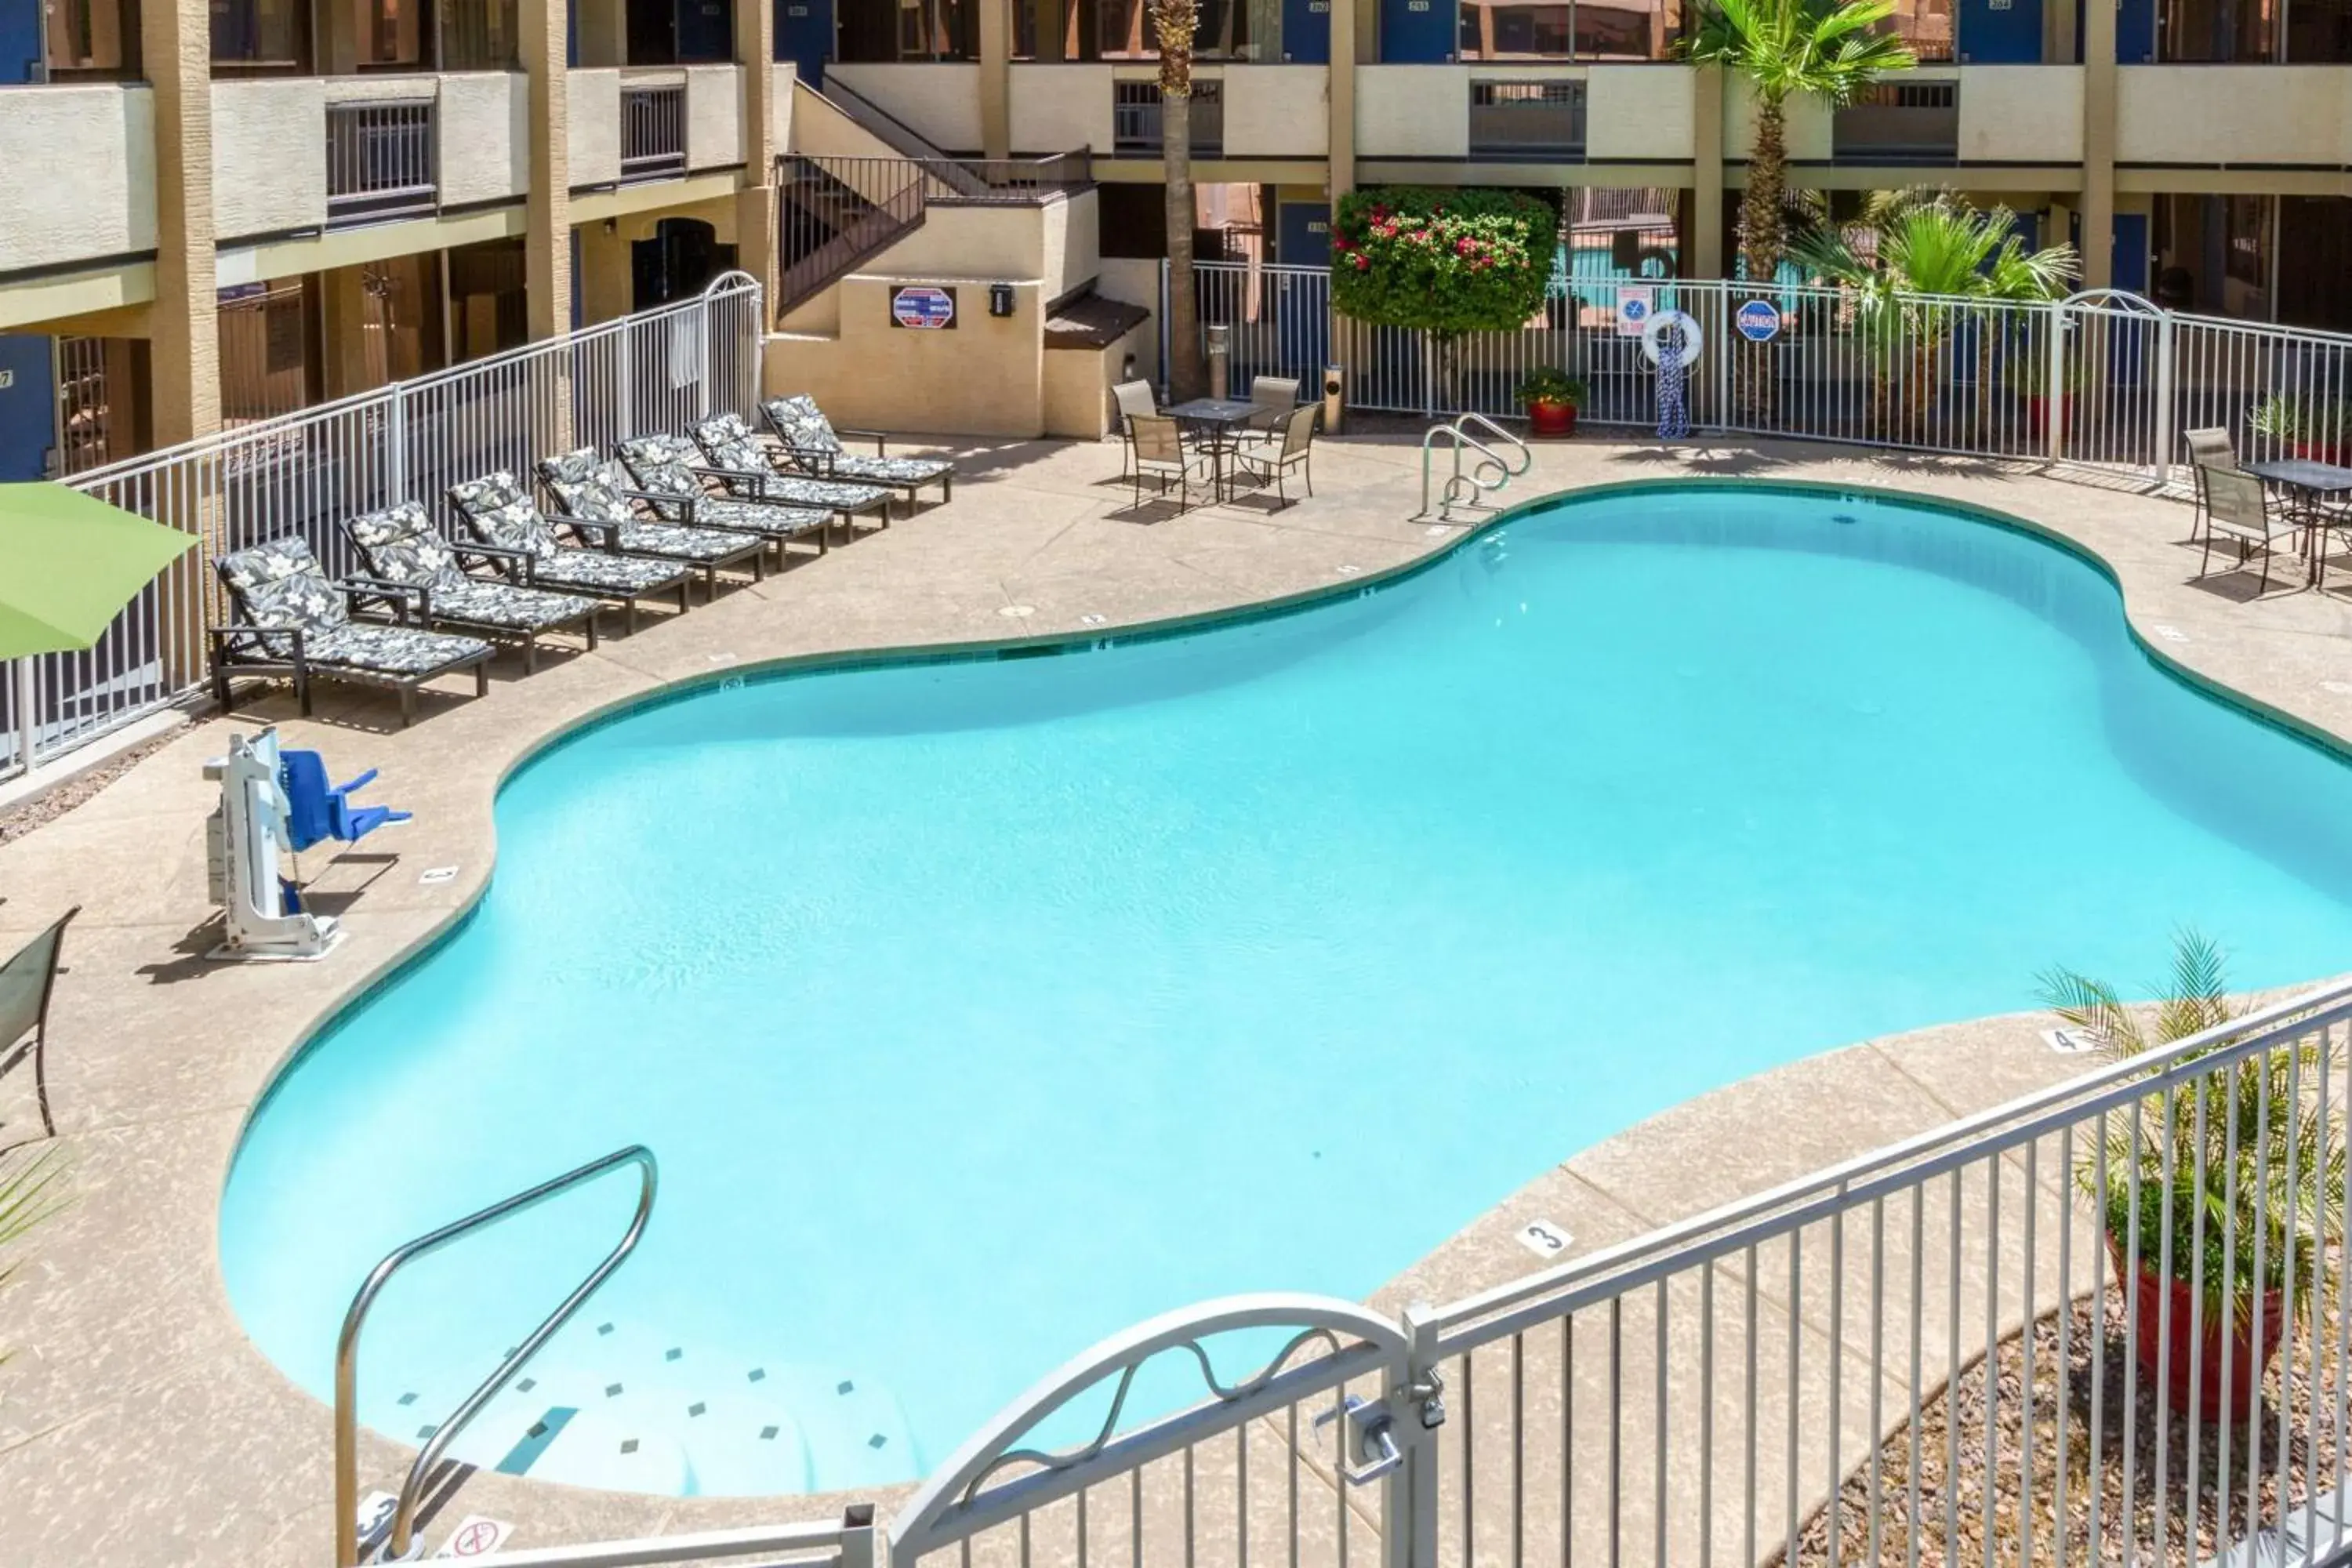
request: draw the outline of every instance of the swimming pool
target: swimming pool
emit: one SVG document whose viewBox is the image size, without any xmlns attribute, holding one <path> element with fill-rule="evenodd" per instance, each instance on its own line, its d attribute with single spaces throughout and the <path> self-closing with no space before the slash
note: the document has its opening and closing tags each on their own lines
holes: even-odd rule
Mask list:
<svg viewBox="0 0 2352 1568">
<path fill-rule="evenodd" d="M 1718 484 L 1599 493 L 1532 510 L 1381 592 L 1212 631 L 1047 657 L 932 662 L 727 685 L 598 726 L 541 756 L 499 797 L 497 880 L 468 924 L 349 1015 L 283 1078 L 251 1125 L 223 1200 L 224 1271 L 246 1328 L 289 1375 L 323 1396 L 339 1317 L 367 1266 L 399 1240 L 625 1142 L 647 1142 L 663 1161 L 662 1201 L 638 1257 L 457 1449 L 475 1461 L 588 1484 L 698 1492 L 827 1489 L 913 1478 L 1042 1373 L 1101 1336 L 1171 1306 L 1243 1289 L 1365 1295 L 1550 1163 L 1679 1100 L 1819 1049 L 1906 1027 L 2031 1005 L 2036 972 L 2059 960 L 2128 983 L 2160 972 L 2173 928 L 2192 920 L 2231 947 L 2241 984 L 2281 984 L 2338 970 L 2352 939 L 2352 776 L 2338 761 L 2168 678 L 2127 637 L 2115 588 L 2089 564 L 2021 532 L 1898 500 Z M 631 1195 L 616 1182 L 418 1266 L 384 1297 L 368 1333 L 362 1414 L 394 1437 L 425 1433 L 617 1233 Z"/>
</svg>

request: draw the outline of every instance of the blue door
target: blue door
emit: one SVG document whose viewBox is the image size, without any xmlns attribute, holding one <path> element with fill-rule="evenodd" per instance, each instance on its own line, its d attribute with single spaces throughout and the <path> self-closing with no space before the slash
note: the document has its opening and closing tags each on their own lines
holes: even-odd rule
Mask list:
<svg viewBox="0 0 2352 1568">
<path fill-rule="evenodd" d="M 1380 58 L 1382 63 L 1445 63 L 1453 59 L 1457 45 L 1456 0 L 1381 0 L 1380 26 Z"/>
<path fill-rule="evenodd" d="M 2152 64 L 2156 58 L 2156 0 L 2121 0 L 2116 16 L 2116 59 L 2121 64 Z"/>
<path fill-rule="evenodd" d="M 775 0 L 774 45 L 777 59 L 795 62 L 799 79 L 814 87 L 821 86 L 824 64 L 832 58 L 835 47 L 835 13 L 833 0 Z"/>
<path fill-rule="evenodd" d="M 1277 247 L 1275 259 L 1283 266 L 1328 267 L 1330 253 L 1328 205 L 1319 203 L 1282 203 L 1278 209 Z"/>
<path fill-rule="evenodd" d="M 2113 237 L 2111 287 L 2143 294 L 2147 292 L 2150 281 L 2149 217 L 2145 214 L 2116 214 L 2112 218 Z"/>
<path fill-rule="evenodd" d="M 0 0 L 0 84 L 41 81 L 42 78 L 43 0 Z"/>
<path fill-rule="evenodd" d="M 1957 57 L 1961 63 L 1993 64 L 2030 64 L 2042 61 L 2042 0 L 1961 0 L 1958 21 Z"/>
<path fill-rule="evenodd" d="M 57 397 L 53 380 L 52 341 L 46 335 L 0 335 L 0 481 L 36 479 L 45 477 L 55 442 Z"/>
<path fill-rule="evenodd" d="M 1281 45 L 1283 60 L 1295 63 L 1328 63 L 1329 52 L 1330 0 L 1283 0 Z"/>
<path fill-rule="evenodd" d="M 677 59 L 682 63 L 710 63 L 730 61 L 734 57 L 730 0 L 676 0 Z"/>
</svg>

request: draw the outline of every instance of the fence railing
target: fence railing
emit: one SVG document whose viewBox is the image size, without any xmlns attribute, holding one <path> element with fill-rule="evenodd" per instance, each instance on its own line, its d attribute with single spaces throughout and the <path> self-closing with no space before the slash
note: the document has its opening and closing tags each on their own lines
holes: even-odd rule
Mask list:
<svg viewBox="0 0 2352 1568">
<path fill-rule="evenodd" d="M 1120 155 L 1151 154 L 1162 151 L 1163 107 L 1161 90 L 1156 80 L 1121 80 L 1113 82 L 1114 150 Z M 1189 143 L 1195 155 L 1214 157 L 1223 152 L 1223 102 L 1221 80 L 1194 80 L 1190 99 Z"/>
<path fill-rule="evenodd" d="M 1959 81 L 1951 79 L 1939 81 L 1883 82 L 1864 90 L 1854 102 L 1834 110 L 1832 120 L 1832 153 L 1838 158 L 1862 158 L 1895 162 L 1933 162 L 1952 160 L 1958 156 Z"/>
<path fill-rule="evenodd" d="M 687 172 L 685 87 L 681 84 L 624 87 L 622 96 L 620 177 L 623 184 L 679 176 Z"/>
<path fill-rule="evenodd" d="M 223 552 L 290 533 L 303 537 L 333 575 L 357 567 L 341 525 L 350 516 L 415 499 L 447 531 L 454 525 L 444 495 L 449 487 L 501 468 L 527 475 L 535 460 L 583 444 L 605 447 L 635 435 L 677 430 L 714 412 L 751 413 L 757 396 L 764 320 L 761 287 L 740 272 L 714 283 L 703 296 L 310 409 L 245 425 L 218 436 L 70 477 L 73 487 L 195 536 L 200 544 L 137 595 L 90 649 L 33 658 L 32 703 L 18 696 L 21 679 L 0 682 L 0 777 L 20 770 L 203 690 L 205 628 L 222 622 L 208 561 Z"/>
<path fill-rule="evenodd" d="M 776 307 L 780 314 L 827 285 L 855 265 L 921 225 L 929 201 L 940 187 L 919 161 L 907 159 L 793 154 L 777 160 L 779 283 Z"/>
<path fill-rule="evenodd" d="M 341 102 L 326 105 L 327 216 L 330 226 L 382 221 L 434 211 L 437 202 L 437 159 L 435 100 L 424 99 L 373 102 Z"/>
<path fill-rule="evenodd" d="M 1471 153 L 1521 153 L 1563 157 L 1582 156 L 1586 137 L 1586 88 L 1582 81 L 1549 79 L 1507 80 L 1474 80 L 1469 83 L 1468 144 Z"/>
</svg>

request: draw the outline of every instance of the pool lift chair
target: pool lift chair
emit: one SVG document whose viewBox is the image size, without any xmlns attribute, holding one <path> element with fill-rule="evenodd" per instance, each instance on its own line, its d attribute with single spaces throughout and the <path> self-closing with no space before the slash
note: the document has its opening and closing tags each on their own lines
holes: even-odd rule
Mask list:
<svg viewBox="0 0 2352 1568">
<path fill-rule="evenodd" d="M 336 919 L 303 910 L 292 885 L 280 874 L 280 855 L 290 855 L 296 847 L 292 813 L 276 731 L 271 728 L 250 739 L 233 734 L 227 755 L 204 763 L 205 777 L 221 783 L 221 803 L 207 822 L 208 889 L 213 900 L 224 908 L 224 941 L 205 955 L 212 961 L 314 961 L 327 955 L 344 935 Z"/>
</svg>

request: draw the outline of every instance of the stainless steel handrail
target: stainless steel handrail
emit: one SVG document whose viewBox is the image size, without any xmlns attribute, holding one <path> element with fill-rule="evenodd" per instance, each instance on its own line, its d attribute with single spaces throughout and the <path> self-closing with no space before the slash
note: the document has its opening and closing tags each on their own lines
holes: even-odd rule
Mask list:
<svg viewBox="0 0 2352 1568">
<path fill-rule="evenodd" d="M 638 1201 L 627 1230 L 605 1258 L 434 1432 L 417 1457 L 401 1488 L 388 1545 L 393 1561 L 404 1560 L 411 1549 L 416 1503 L 425 1478 L 458 1433 L 602 1285 L 635 1247 L 646 1225 L 657 1192 L 658 1172 L 655 1155 L 644 1145 L 630 1145 L 509 1197 L 396 1247 L 375 1266 L 352 1300 L 338 1339 L 335 1371 L 335 1562 L 339 1568 L 356 1568 L 361 1556 L 357 1517 L 357 1352 L 361 1329 L 378 1294 L 401 1268 L 466 1236 L 510 1217 L 625 1165 L 638 1166 L 641 1181 Z"/>
<path fill-rule="evenodd" d="M 1445 521 L 1447 510 L 1457 503 L 1483 509 L 1476 496 L 1501 490 L 1510 479 L 1525 474 L 1532 467 L 1532 452 L 1521 439 L 1483 415 L 1468 412 L 1450 422 L 1431 426 L 1424 436 L 1421 510 L 1414 516 L 1424 517 L 1432 513 L 1430 489 L 1433 444 L 1441 436 L 1450 437 L 1454 468 L 1445 482 L 1435 510 L 1440 521 Z M 1517 457 L 1516 461 L 1470 434 L 1473 424 L 1485 429 Z M 1469 474 L 1463 473 L 1462 459 L 1465 449 L 1478 452 L 1479 459 Z"/>
</svg>

